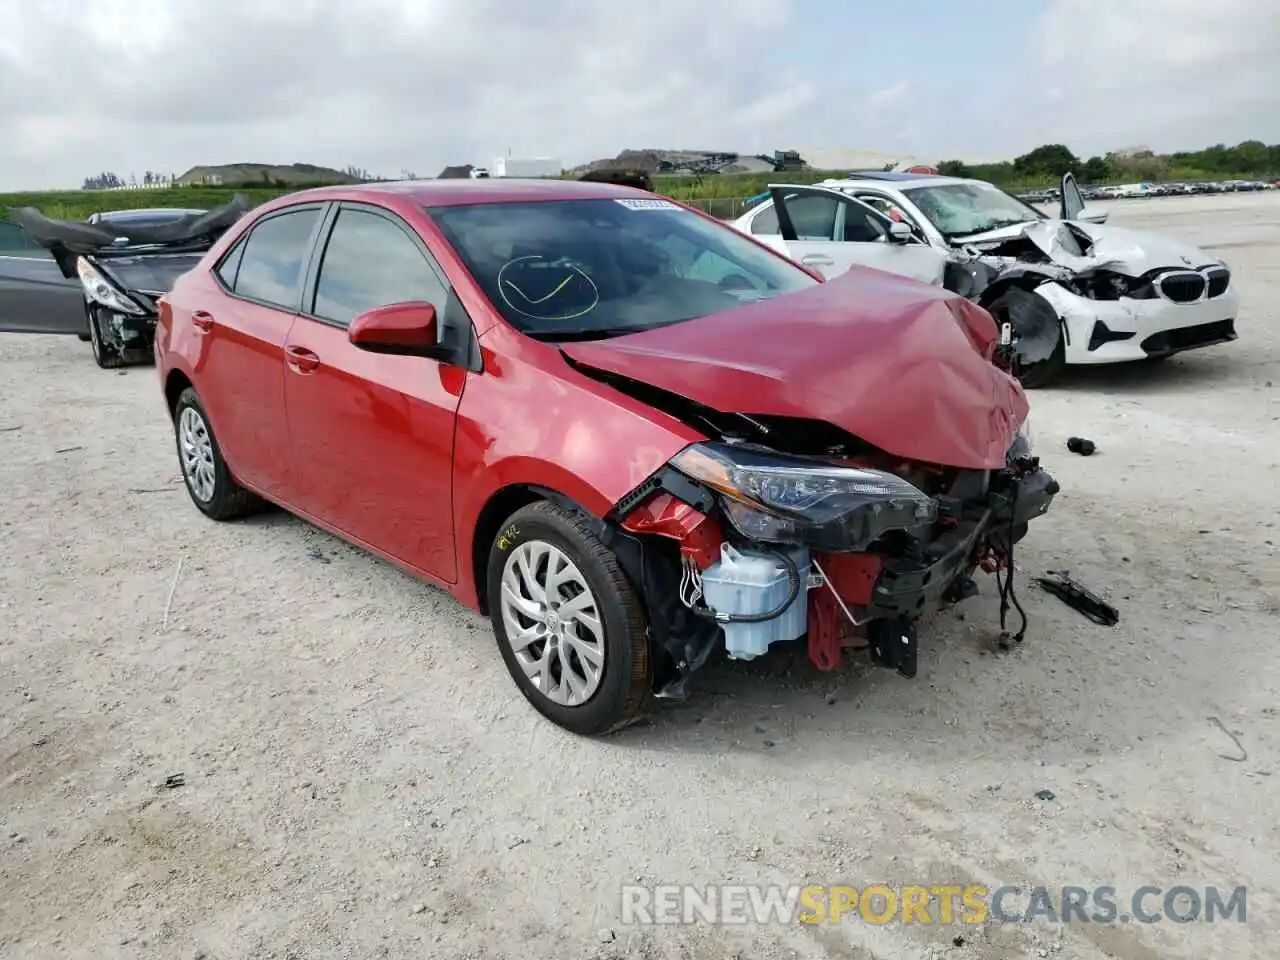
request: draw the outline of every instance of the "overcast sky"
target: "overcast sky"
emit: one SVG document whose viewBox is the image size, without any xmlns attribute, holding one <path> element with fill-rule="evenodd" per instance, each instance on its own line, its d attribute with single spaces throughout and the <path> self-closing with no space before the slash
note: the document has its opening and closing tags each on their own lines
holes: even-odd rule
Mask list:
<svg viewBox="0 0 1280 960">
<path fill-rule="evenodd" d="M 86 175 L 105 170 L 141 176 L 145 169 L 180 173 L 195 164 L 300 161 L 397 177 L 403 169 L 434 176 L 445 163 L 490 164 L 497 155 L 559 156 L 568 166 L 637 147 L 768 151 L 802 147 L 857 148 L 943 157 L 1012 156 L 1045 142 L 1063 142 L 1082 155 L 1141 144 L 1163 151 L 1253 138 L 1280 142 L 1280 20 L 1273 0 L 924 0 L 910 4 L 852 0 L 324 0 L 0 0 L 0 190 L 77 187 Z"/>
</svg>

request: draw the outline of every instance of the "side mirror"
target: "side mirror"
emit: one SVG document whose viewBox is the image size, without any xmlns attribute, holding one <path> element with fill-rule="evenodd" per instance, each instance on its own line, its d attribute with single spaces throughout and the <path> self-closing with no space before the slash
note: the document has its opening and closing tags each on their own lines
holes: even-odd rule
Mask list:
<svg viewBox="0 0 1280 960">
<path fill-rule="evenodd" d="M 913 238 L 914 232 L 908 223 L 901 221 L 893 221 L 889 227 L 889 237 L 891 242 L 900 243 L 905 243 Z"/>
<path fill-rule="evenodd" d="M 439 342 L 436 310 L 432 304 L 424 302 L 406 302 L 376 308 L 355 318 L 349 326 L 348 339 L 355 346 L 368 352 L 394 355 L 436 357 L 442 354 L 442 346 Z"/>
<path fill-rule="evenodd" d="M 1096 224 L 1102 224 L 1106 222 L 1109 216 L 1110 211 L 1101 208 L 1095 205 L 1093 206 L 1086 204 L 1078 215 L 1076 219 L 1080 221 Z"/>
</svg>

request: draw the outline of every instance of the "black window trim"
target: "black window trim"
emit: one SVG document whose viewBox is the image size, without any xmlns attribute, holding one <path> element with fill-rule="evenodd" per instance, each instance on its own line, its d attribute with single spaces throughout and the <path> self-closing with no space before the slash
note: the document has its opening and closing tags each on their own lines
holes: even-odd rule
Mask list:
<svg viewBox="0 0 1280 960">
<path fill-rule="evenodd" d="M 315 258 L 317 239 L 330 214 L 330 208 L 335 205 L 329 201 L 310 201 L 283 206 L 263 215 L 252 223 L 213 266 L 211 270 L 212 275 L 222 292 L 233 299 L 282 312 L 296 315 L 300 311 L 308 271 Z M 262 224 L 283 215 L 316 210 L 320 214 L 303 251 L 299 277 L 295 286 L 292 304 L 280 304 L 245 295 L 227 287 L 218 272 L 239 246 L 247 245 L 253 234 Z M 236 283 L 243 264 L 242 255 L 237 269 Z"/>
<path fill-rule="evenodd" d="M 439 281 L 445 293 L 445 304 L 438 321 L 442 326 L 444 344 L 449 356 L 441 360 L 478 374 L 485 371 L 474 323 L 454 284 L 450 281 L 439 261 L 419 233 L 398 213 L 375 203 L 345 200 L 331 202 L 321 218 L 317 231 L 313 234 L 310 254 L 304 268 L 297 314 L 300 318 L 346 332 L 349 325 L 313 314 L 320 269 L 340 211 L 345 209 L 374 214 L 387 220 L 403 231 L 416 246 Z"/>
<path fill-rule="evenodd" d="M 453 287 L 437 260 L 416 230 L 395 212 L 373 203 L 353 201 L 339 201 L 332 204 L 322 221 L 318 236 L 314 240 L 313 252 L 304 274 L 302 294 L 298 312 L 299 316 L 346 331 L 349 325 L 313 313 L 318 289 L 319 273 L 339 215 L 344 210 L 373 214 L 391 223 L 402 231 L 414 244 L 436 277 L 445 293 L 446 303 L 454 293 Z M 446 322 L 442 314 L 441 323 Z"/>
</svg>

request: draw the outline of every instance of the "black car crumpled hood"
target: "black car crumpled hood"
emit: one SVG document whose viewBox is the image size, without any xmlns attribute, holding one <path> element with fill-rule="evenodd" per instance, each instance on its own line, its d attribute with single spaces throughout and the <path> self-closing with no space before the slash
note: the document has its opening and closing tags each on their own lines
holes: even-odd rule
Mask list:
<svg viewBox="0 0 1280 960">
<path fill-rule="evenodd" d="M 96 267 L 128 292 L 141 292 L 154 297 L 168 292 L 179 277 L 200 263 L 204 256 L 200 253 L 185 254 L 170 254 L 94 260 Z"/>
</svg>

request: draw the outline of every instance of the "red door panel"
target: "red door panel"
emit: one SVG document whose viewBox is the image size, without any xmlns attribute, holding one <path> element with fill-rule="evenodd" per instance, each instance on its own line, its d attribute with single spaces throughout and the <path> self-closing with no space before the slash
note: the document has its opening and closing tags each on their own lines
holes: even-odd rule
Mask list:
<svg viewBox="0 0 1280 960">
<path fill-rule="evenodd" d="M 285 394 L 296 475 L 297 507 L 385 553 L 444 582 L 453 583 L 457 577 L 452 520 L 451 460 L 455 419 L 465 380 L 432 359 L 372 354 L 350 345 L 345 328 L 300 316 L 290 333 L 284 351 Z"/>
<path fill-rule="evenodd" d="M 173 325 L 189 327 L 189 343 L 194 352 L 193 380 L 208 413 L 224 454 L 238 480 L 270 496 L 288 498 L 293 476 L 288 456 L 289 432 L 285 413 L 283 348 L 296 315 L 226 296 L 212 281 L 206 281 L 207 295 L 173 300 Z M 199 309 L 183 308 L 186 303 L 198 303 Z"/>
<path fill-rule="evenodd" d="M 304 270 L 324 211 L 319 205 L 289 209 L 263 218 L 223 256 L 213 273 L 201 273 L 196 293 L 171 296 L 174 328 L 186 327 L 196 356 L 192 363 L 193 379 L 210 416 L 225 457 L 239 481 L 287 504 L 294 500 L 295 471 L 288 456 L 290 438 L 285 410 L 283 352 L 289 330 L 296 318 Z"/>
</svg>

